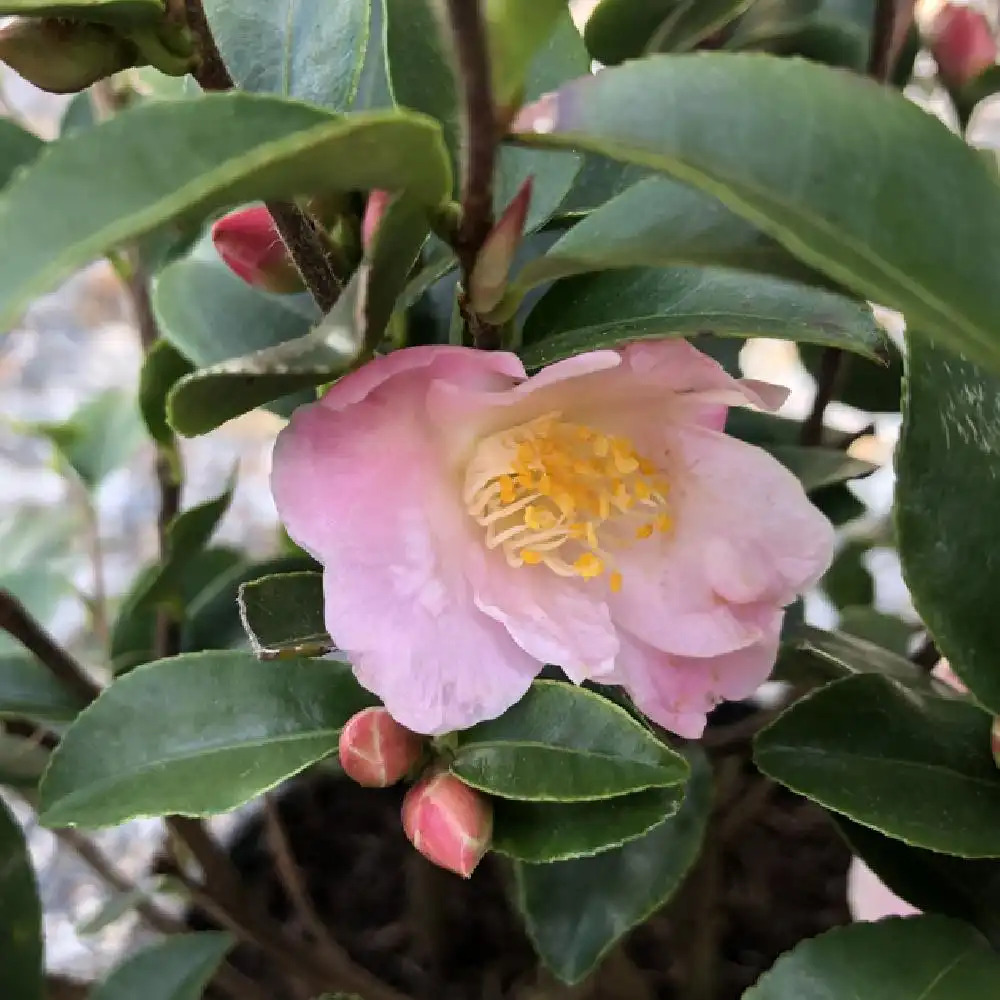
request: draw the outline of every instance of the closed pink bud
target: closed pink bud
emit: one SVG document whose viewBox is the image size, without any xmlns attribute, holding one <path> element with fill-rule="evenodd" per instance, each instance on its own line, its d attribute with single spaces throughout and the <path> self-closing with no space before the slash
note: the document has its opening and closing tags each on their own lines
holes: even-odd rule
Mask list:
<svg viewBox="0 0 1000 1000">
<path fill-rule="evenodd" d="M 532 193 L 532 178 L 528 177 L 484 241 L 470 278 L 468 293 L 471 306 L 476 313 L 487 314 L 499 304 L 507 288 L 510 270 L 521 242 Z"/>
<path fill-rule="evenodd" d="M 988 21 L 982 13 L 971 8 L 947 3 L 939 12 L 930 29 L 931 51 L 938 65 L 940 77 L 949 88 L 958 89 L 969 83 L 996 62 L 997 46 Z"/>
<path fill-rule="evenodd" d="M 282 294 L 301 291 L 304 286 L 300 275 L 295 267 L 267 209 L 261 205 L 232 212 L 217 221 L 212 225 L 212 240 L 220 257 L 232 271 L 249 284 L 267 291 Z"/>
<path fill-rule="evenodd" d="M 472 789 L 448 772 L 441 772 L 422 779 L 407 792 L 402 807 L 402 820 L 405 833 L 416 849 L 435 865 L 468 878 L 488 850 L 491 842 L 493 821 L 493 806 L 486 797 Z"/>
<path fill-rule="evenodd" d="M 344 727 L 340 735 L 339 754 L 341 764 L 348 777 L 364 787 L 387 787 L 400 781 L 416 765 L 423 753 L 423 738 L 400 726 L 383 707 L 372 707 L 355 714 Z"/>
<path fill-rule="evenodd" d="M 1000 767 L 1000 717 L 994 719 L 991 731 L 991 750 L 995 761 L 998 767 Z"/>
<path fill-rule="evenodd" d="M 383 190 L 374 190 L 370 192 L 367 202 L 362 223 L 362 249 L 367 253 L 370 249 L 374 237 L 386 208 L 392 196 L 390 192 Z"/>
</svg>

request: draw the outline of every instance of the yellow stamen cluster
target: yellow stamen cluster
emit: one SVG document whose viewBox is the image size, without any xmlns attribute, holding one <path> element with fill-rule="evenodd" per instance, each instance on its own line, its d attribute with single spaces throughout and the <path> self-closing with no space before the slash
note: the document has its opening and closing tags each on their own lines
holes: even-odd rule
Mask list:
<svg viewBox="0 0 1000 1000">
<path fill-rule="evenodd" d="M 669 531 L 672 526 L 665 499 L 670 488 L 653 464 L 639 454 L 627 438 L 604 434 L 588 426 L 563 420 L 556 411 L 482 440 L 467 471 L 464 498 L 471 515 L 486 529 L 486 545 L 492 549 L 500 547 L 511 566 L 544 564 L 559 575 L 595 579 L 607 572 L 610 589 L 617 592 L 622 587 L 622 574 L 614 569 L 613 549 Z"/>
</svg>

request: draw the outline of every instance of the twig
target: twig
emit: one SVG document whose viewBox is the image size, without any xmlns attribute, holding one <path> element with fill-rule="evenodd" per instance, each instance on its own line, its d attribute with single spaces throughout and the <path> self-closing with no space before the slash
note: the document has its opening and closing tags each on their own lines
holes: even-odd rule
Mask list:
<svg viewBox="0 0 1000 1000">
<path fill-rule="evenodd" d="M 17 598 L 7 590 L 0 590 L 0 627 L 27 648 L 53 675 L 87 705 L 100 693 L 101 688 L 69 653 L 55 642 L 38 621 L 33 618 Z"/>
<path fill-rule="evenodd" d="M 803 446 L 813 447 L 821 445 L 823 440 L 823 426 L 826 409 L 834 397 L 843 371 L 845 356 L 840 348 L 826 347 L 821 355 L 819 372 L 817 376 L 817 388 L 812 408 L 809 415 L 803 423 L 800 434 L 800 441 Z"/>
<path fill-rule="evenodd" d="M 446 0 L 465 99 L 465 148 L 462 193 L 462 216 L 455 242 L 455 250 L 462 268 L 464 284 L 467 288 L 481 248 L 493 225 L 493 175 L 498 143 L 498 132 L 491 85 L 491 75 L 486 33 L 479 0 Z M 500 347 L 499 327 L 484 323 L 463 306 L 463 314 L 472 334 L 474 345 L 485 350 Z"/>
<path fill-rule="evenodd" d="M 234 82 L 220 54 L 203 8 L 201 0 L 184 0 L 184 11 L 188 26 L 196 39 L 201 61 L 192 75 L 205 91 L 225 91 L 233 88 Z"/>
<path fill-rule="evenodd" d="M 77 480 L 75 485 L 78 493 L 85 521 L 87 545 L 91 562 L 92 591 L 91 596 L 93 629 L 101 645 L 102 651 L 106 654 L 109 647 L 110 635 L 108 620 L 108 609 L 104 567 L 104 557 L 98 515 L 94 499 L 81 481 Z"/>
<path fill-rule="evenodd" d="M 320 947 L 327 946 L 329 936 L 326 927 L 314 908 L 284 828 L 277 804 L 270 793 L 263 795 L 262 808 L 267 841 L 277 872 L 290 902 L 302 925 Z"/>
<path fill-rule="evenodd" d="M 322 312 L 327 313 L 335 304 L 343 290 L 343 285 L 338 275 L 335 263 L 314 223 L 307 213 L 290 203 L 282 202 L 267 202 L 266 206 L 285 245 L 302 278 Z"/>
</svg>

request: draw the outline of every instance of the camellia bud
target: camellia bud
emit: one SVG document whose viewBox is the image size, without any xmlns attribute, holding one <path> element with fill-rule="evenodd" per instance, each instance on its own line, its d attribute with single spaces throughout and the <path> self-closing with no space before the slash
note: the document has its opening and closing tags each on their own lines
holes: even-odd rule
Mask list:
<svg viewBox="0 0 1000 1000">
<path fill-rule="evenodd" d="M 487 314 L 499 305 L 507 288 L 514 257 L 521 243 L 532 194 L 532 178 L 528 177 L 485 239 L 470 277 L 468 293 L 471 306 L 475 312 L 482 315 Z"/>
<path fill-rule="evenodd" d="M 998 767 L 1000 767 L 1000 717 L 994 719 L 991 731 L 991 748 L 994 759 Z"/>
<path fill-rule="evenodd" d="M 18 18 L 12 19 L 0 29 L 0 59 L 27 81 L 42 90 L 53 93 L 76 93 L 98 81 L 137 64 L 140 56 L 136 47 L 129 39 L 120 36 L 109 26 L 52 18 Z"/>
<path fill-rule="evenodd" d="M 402 820 L 405 833 L 416 849 L 435 865 L 468 878 L 489 849 L 492 835 L 493 809 L 489 800 L 448 772 L 441 772 L 422 779 L 407 792 L 402 807 Z"/>
<path fill-rule="evenodd" d="M 233 212 L 216 221 L 212 227 L 212 240 L 220 257 L 232 271 L 249 284 L 270 292 L 285 294 L 303 290 L 304 284 L 265 206 L 256 206 Z"/>
<path fill-rule="evenodd" d="M 997 55 L 997 47 L 989 22 L 982 13 L 971 8 L 947 3 L 942 8 L 933 21 L 929 33 L 931 51 L 937 63 L 942 81 L 951 89 L 959 89 L 966 85 L 995 63 Z"/>
<path fill-rule="evenodd" d="M 348 777 L 364 787 L 387 787 L 401 781 L 421 758 L 423 751 L 423 738 L 399 725 L 383 707 L 372 707 L 355 714 L 345 725 L 340 735 L 339 754 L 341 764 Z"/>
<path fill-rule="evenodd" d="M 373 239 L 386 208 L 392 197 L 390 192 L 383 190 L 372 190 L 368 197 L 362 222 L 362 246 L 365 253 L 369 251 Z"/>
</svg>

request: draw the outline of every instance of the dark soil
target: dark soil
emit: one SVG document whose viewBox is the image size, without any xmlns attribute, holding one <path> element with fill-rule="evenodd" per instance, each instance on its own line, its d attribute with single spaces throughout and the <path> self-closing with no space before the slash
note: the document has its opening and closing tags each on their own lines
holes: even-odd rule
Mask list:
<svg viewBox="0 0 1000 1000">
<path fill-rule="evenodd" d="M 826 814 L 819 808 L 763 781 L 743 758 L 743 752 L 716 759 L 718 784 L 723 787 L 712 826 L 716 832 L 713 844 L 670 906 L 633 931 L 586 985 L 571 990 L 558 987 L 540 969 L 508 898 L 505 863 L 490 855 L 468 882 L 433 868 L 416 855 L 403 836 L 399 824 L 400 790 L 371 791 L 319 771 L 293 784 L 280 801 L 280 812 L 293 852 L 310 888 L 316 910 L 357 962 L 417 1000 L 683 1000 L 699 970 L 690 963 L 691 955 L 716 952 L 723 960 L 712 964 L 710 991 L 697 994 L 717 1000 L 734 1000 L 784 952 L 801 940 L 849 920 L 844 896 L 849 853 Z M 247 886 L 278 920 L 294 925 L 293 911 L 274 871 L 260 820 L 250 821 L 230 850 Z M 244 948 L 233 956 L 243 971 L 264 982 L 277 1000 L 297 996 L 280 983 L 269 982 L 256 954 Z M 193 914 L 192 925 L 210 927 L 211 922 Z"/>
</svg>

